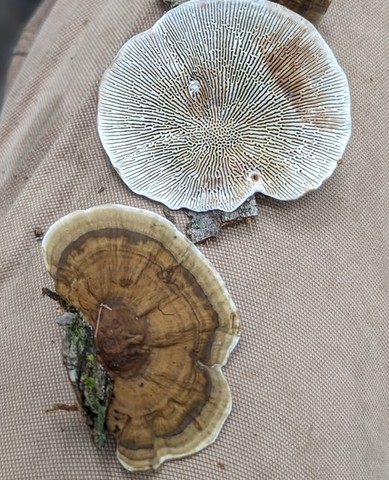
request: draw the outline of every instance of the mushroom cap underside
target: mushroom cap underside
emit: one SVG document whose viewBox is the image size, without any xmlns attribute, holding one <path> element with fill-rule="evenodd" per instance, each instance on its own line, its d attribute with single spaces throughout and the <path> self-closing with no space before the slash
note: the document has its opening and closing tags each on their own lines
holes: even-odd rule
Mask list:
<svg viewBox="0 0 389 480">
<path fill-rule="evenodd" d="M 311 23 L 282 5 L 262 0 L 191 0 L 167 12 L 151 29 L 132 38 L 124 45 L 103 77 L 99 93 L 98 128 L 103 145 L 113 165 L 125 183 L 135 192 L 161 202 L 173 209 L 185 207 L 195 211 L 215 210 L 233 211 L 246 199 L 257 192 L 282 200 L 295 199 L 320 186 L 334 171 L 345 150 L 351 131 L 349 90 L 347 80 L 329 47 Z"/>
<path fill-rule="evenodd" d="M 109 205 L 72 213 L 57 221 L 48 231 L 43 242 L 46 267 L 54 279 L 57 293 L 83 312 L 95 332 L 95 342 L 99 360 L 113 380 L 113 395 L 106 419 L 106 427 L 117 439 L 117 456 L 127 470 L 144 470 L 157 467 L 166 460 L 189 455 L 202 449 L 214 441 L 231 409 L 231 397 L 228 385 L 221 371 L 237 341 L 240 327 L 235 307 L 219 275 L 197 249 L 169 222 L 156 214 L 128 207 Z"/>
</svg>

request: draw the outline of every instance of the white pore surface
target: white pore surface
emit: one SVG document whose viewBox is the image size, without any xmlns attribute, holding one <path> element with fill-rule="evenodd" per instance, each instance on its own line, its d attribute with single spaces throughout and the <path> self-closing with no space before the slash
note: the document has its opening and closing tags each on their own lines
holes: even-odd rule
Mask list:
<svg viewBox="0 0 389 480">
<path fill-rule="evenodd" d="M 195 211 L 219 210 L 232 211 L 256 191 L 281 200 L 294 199 L 319 186 L 332 174 L 342 156 L 350 135 L 350 101 L 347 80 L 329 48 L 315 28 L 306 20 L 282 6 L 262 0 L 192 0 L 168 12 L 149 30 L 132 38 L 125 44 L 104 76 L 101 84 L 98 114 L 98 128 L 103 145 L 123 181 L 135 192 L 161 202 L 173 209 L 185 207 Z"/>
</svg>

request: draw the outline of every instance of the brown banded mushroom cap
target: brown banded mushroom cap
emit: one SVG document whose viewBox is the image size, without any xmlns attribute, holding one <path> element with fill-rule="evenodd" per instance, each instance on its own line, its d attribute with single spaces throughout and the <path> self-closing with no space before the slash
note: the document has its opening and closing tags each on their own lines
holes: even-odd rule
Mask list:
<svg viewBox="0 0 389 480">
<path fill-rule="evenodd" d="M 43 240 L 45 264 L 55 283 L 57 293 L 83 312 L 95 331 L 95 340 L 99 360 L 113 379 L 113 397 L 107 413 L 106 428 L 117 438 L 117 457 L 127 470 L 144 470 L 156 468 L 166 460 L 183 457 L 199 451 L 214 441 L 231 409 L 231 394 L 221 369 L 238 340 L 239 322 L 235 307 L 219 275 L 194 245 L 190 242 L 168 221 L 157 214 L 119 205 L 108 205 L 72 213 L 59 220 L 49 230 Z"/>
<path fill-rule="evenodd" d="M 323 16 L 326 12 L 331 3 L 332 0 L 270 0 L 285 6 L 298 13 L 307 19 L 316 24 Z M 189 0 L 162 0 L 167 4 L 173 7 L 188 1 Z"/>
<path fill-rule="evenodd" d="M 318 188 L 333 172 L 342 156 L 350 135 L 350 103 L 348 83 L 331 50 L 311 23 L 285 7 L 265 0 L 191 0 L 170 10 L 149 30 L 130 39 L 122 48 L 103 78 L 100 90 L 98 113 L 98 129 L 104 147 L 112 163 L 125 183 L 135 192 L 161 202 L 173 209 L 184 207 L 195 211 L 220 210 L 233 211 L 256 191 L 280 200 L 296 199 L 308 191 Z"/>
<path fill-rule="evenodd" d="M 318 23 L 325 14 L 331 4 L 332 0 L 270 0 L 276 3 L 280 4 L 288 8 L 301 15 L 313 23 Z"/>
</svg>

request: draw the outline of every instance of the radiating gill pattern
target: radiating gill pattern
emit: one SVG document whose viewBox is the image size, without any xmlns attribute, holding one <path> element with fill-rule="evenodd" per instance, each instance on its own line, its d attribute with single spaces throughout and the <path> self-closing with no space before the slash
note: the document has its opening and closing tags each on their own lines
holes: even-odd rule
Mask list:
<svg viewBox="0 0 389 480">
<path fill-rule="evenodd" d="M 161 202 L 174 209 L 184 207 L 197 211 L 218 209 L 231 212 L 256 191 L 281 200 L 294 199 L 319 186 L 331 175 L 343 153 L 350 135 L 350 101 L 347 80 L 329 48 L 314 27 L 300 16 L 279 5 L 259 0 L 192 0 L 168 12 L 148 31 L 134 37 L 125 44 L 104 76 L 100 91 L 98 126 L 103 144 L 114 166 L 126 184 L 135 192 Z"/>
</svg>

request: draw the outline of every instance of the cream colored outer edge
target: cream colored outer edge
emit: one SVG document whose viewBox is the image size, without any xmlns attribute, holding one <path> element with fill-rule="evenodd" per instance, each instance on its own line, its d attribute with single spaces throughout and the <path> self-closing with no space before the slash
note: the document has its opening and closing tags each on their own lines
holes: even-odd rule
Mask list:
<svg viewBox="0 0 389 480">
<path fill-rule="evenodd" d="M 212 381 L 214 397 L 210 399 L 217 402 L 219 411 L 223 409 L 223 416 L 217 424 L 213 423 L 209 423 L 206 425 L 201 425 L 204 427 L 203 434 L 204 436 L 201 442 L 197 442 L 198 437 L 194 436 L 194 442 L 185 442 L 186 448 L 184 453 L 180 447 L 168 447 L 164 445 L 163 439 L 157 439 L 159 456 L 155 458 L 155 463 L 145 465 L 143 460 L 134 460 L 130 466 L 126 461 L 126 458 L 117 451 L 117 457 L 122 466 L 127 470 L 133 472 L 140 471 L 157 470 L 161 465 L 167 461 L 187 457 L 199 452 L 216 441 L 224 424 L 232 409 L 232 399 L 229 386 L 222 372 L 220 364 L 208 369 Z M 204 412 L 205 409 L 212 410 L 213 404 L 210 400 L 205 406 L 201 414 L 209 418 L 210 413 Z"/>
<path fill-rule="evenodd" d="M 149 211 L 121 205 L 104 205 L 73 212 L 57 220 L 48 230 L 44 237 L 42 244 L 45 265 L 51 276 L 55 279 L 59 260 L 64 249 L 71 243 L 86 233 L 103 228 L 127 228 L 131 231 L 146 235 L 162 243 L 174 257 L 181 260 L 181 264 L 192 273 L 217 312 L 220 318 L 226 320 L 226 332 L 217 331 L 214 340 L 210 359 L 207 365 L 213 384 L 223 391 L 224 395 L 217 395 L 219 403 L 224 401 L 223 410 L 223 415 L 218 425 L 205 425 L 205 436 L 201 443 L 191 445 L 191 451 L 165 451 L 157 459 L 156 463 L 151 465 L 135 465 L 129 465 L 118 451 L 117 458 L 124 468 L 130 471 L 136 471 L 156 469 L 163 463 L 168 460 L 181 458 L 198 452 L 213 443 L 217 438 L 226 419 L 231 412 L 232 404 L 230 389 L 221 369 L 226 363 L 231 352 L 239 341 L 240 321 L 234 302 L 228 292 L 220 275 L 204 256 L 171 222 L 157 214 Z M 223 337 L 228 340 L 227 348 L 221 348 Z M 204 409 L 211 406 L 209 401 Z"/>
</svg>

